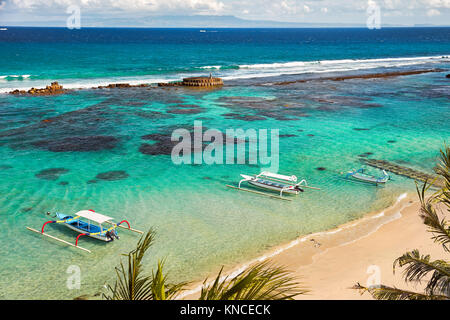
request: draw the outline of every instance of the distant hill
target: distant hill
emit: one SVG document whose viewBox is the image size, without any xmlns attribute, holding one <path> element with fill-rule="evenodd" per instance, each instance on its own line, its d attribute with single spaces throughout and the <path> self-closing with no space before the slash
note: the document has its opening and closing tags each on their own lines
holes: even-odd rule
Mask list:
<svg viewBox="0 0 450 320">
<path fill-rule="evenodd" d="M 333 27 L 366 27 L 366 24 L 336 23 L 308 23 L 284 22 L 265 20 L 249 20 L 243 19 L 230 15 L 193 15 L 189 16 L 149 16 L 140 18 L 136 18 L 132 20 L 123 18 L 116 18 L 97 20 L 84 19 L 81 23 L 86 27 L 144 27 L 167 28 L 302 28 Z"/>
<path fill-rule="evenodd" d="M 119 17 L 92 16 L 86 15 L 81 18 L 82 27 L 126 27 L 149 28 L 314 28 L 353 27 L 366 27 L 365 23 L 324 23 L 320 22 L 314 23 L 292 22 L 285 22 L 266 20 L 249 20 L 240 18 L 230 15 L 191 15 L 187 16 L 183 15 L 145 16 L 139 16 L 131 18 Z M 54 17 L 46 19 L 45 23 L 41 21 L 22 21 L 19 23 L 6 23 L 7 26 L 37 26 L 58 27 L 65 27 L 66 17 Z M 382 24 L 382 27 L 413 27 L 410 25 Z M 424 24 L 420 25 L 416 23 L 415 27 L 432 27 L 437 25 Z"/>
</svg>

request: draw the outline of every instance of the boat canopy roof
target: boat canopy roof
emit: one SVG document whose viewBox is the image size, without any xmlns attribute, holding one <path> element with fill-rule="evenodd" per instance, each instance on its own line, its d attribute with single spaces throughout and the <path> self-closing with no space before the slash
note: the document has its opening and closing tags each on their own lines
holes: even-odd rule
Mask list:
<svg viewBox="0 0 450 320">
<path fill-rule="evenodd" d="M 282 179 L 283 180 L 296 182 L 297 181 L 297 177 L 295 175 L 289 176 L 277 174 L 265 171 L 259 174 L 259 176 L 264 176 L 278 179 Z"/>
<path fill-rule="evenodd" d="M 102 223 L 111 220 L 115 219 L 114 218 L 103 215 L 93 211 L 87 210 L 83 210 L 76 213 L 75 216 L 79 216 L 90 220 L 98 223 Z"/>
</svg>

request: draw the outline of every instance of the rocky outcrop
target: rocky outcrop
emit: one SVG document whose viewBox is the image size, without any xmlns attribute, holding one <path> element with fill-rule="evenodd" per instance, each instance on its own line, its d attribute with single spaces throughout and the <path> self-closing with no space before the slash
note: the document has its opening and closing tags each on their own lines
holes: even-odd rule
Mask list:
<svg viewBox="0 0 450 320">
<path fill-rule="evenodd" d="M 23 90 L 19 90 L 17 89 L 13 91 L 10 92 L 10 94 L 20 94 L 41 95 L 53 95 L 60 94 L 66 92 L 66 88 L 65 90 L 62 85 L 59 85 L 57 81 L 53 82 L 52 82 L 50 86 L 46 86 L 45 88 L 32 88 L 27 91 Z"/>
<path fill-rule="evenodd" d="M 197 77 L 195 78 L 186 78 L 182 81 L 166 83 L 158 83 L 159 88 L 160 87 L 191 86 L 196 87 L 212 87 L 219 86 L 223 85 L 223 81 L 219 78 L 205 77 Z M 65 93 L 70 90 L 64 88 L 55 81 L 51 83 L 51 85 L 44 88 L 32 88 L 28 90 L 21 90 L 17 89 L 8 93 L 18 95 L 24 95 L 28 94 L 33 95 L 54 95 L 58 94 Z M 99 89 L 115 89 L 138 88 L 152 88 L 152 85 L 145 83 L 133 85 L 128 83 L 113 83 L 103 86 L 91 87 L 92 90 Z M 79 88 L 80 91 L 84 88 Z"/>
<path fill-rule="evenodd" d="M 147 87 L 151 86 L 149 84 L 145 84 L 131 85 L 128 83 L 118 83 L 116 84 L 109 84 L 106 86 L 100 86 L 92 88 L 95 89 L 97 88 L 100 89 L 105 89 L 105 88 L 109 89 L 116 88 L 125 88 L 142 87 Z"/>
<path fill-rule="evenodd" d="M 176 82 L 160 83 L 158 83 L 158 87 L 172 87 L 181 86 L 182 84 L 182 82 L 180 81 L 176 81 Z"/>
</svg>

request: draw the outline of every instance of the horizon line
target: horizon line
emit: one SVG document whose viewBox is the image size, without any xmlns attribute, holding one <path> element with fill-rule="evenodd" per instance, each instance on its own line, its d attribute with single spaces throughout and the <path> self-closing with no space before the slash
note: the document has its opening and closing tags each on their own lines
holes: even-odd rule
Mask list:
<svg viewBox="0 0 450 320">
<path fill-rule="evenodd" d="M 363 25 L 347 26 L 320 26 L 319 27 L 320 23 L 310 23 L 312 24 L 316 24 L 319 26 L 296 26 L 292 27 L 286 26 L 271 26 L 263 27 L 265 26 L 245 27 L 232 27 L 220 26 L 216 27 L 210 26 L 205 26 L 201 27 L 193 26 L 184 27 L 180 26 L 163 26 L 159 27 L 155 26 L 87 26 L 79 28 L 84 29 L 88 28 L 93 29 L 325 29 L 323 28 L 336 29 L 350 28 L 359 29 L 367 29 L 367 27 Z M 426 24 L 422 25 L 418 24 L 419 25 L 389 25 L 385 27 L 382 26 L 379 30 L 381 29 L 396 28 L 449 28 L 450 25 L 430 25 Z M 65 26 L 51 26 L 29 25 L 31 26 L 23 25 L 0 25 L 0 27 L 5 28 L 52 28 L 69 29 Z M 334 23 L 328 23 L 332 25 Z"/>
</svg>

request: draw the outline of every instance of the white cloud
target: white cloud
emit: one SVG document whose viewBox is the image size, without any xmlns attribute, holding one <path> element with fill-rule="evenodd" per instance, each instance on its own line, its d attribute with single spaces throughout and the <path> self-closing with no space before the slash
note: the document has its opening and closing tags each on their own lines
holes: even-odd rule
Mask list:
<svg viewBox="0 0 450 320">
<path fill-rule="evenodd" d="M 225 7 L 224 3 L 219 0 L 140 0 L 126 1 L 104 0 L 11 0 L 11 3 L 17 7 L 23 9 L 62 7 L 67 7 L 71 5 L 76 5 L 86 9 L 91 9 L 114 8 L 127 11 L 168 11 L 183 10 L 193 12 L 199 12 L 218 13 L 222 11 Z"/>
<path fill-rule="evenodd" d="M 412 0 L 414 1 L 408 0 L 386 0 L 380 1 L 376 1 L 379 2 L 384 9 L 392 10 L 399 9 L 408 9 L 413 10 L 411 9 L 443 8 L 450 8 L 450 0 Z M 370 0 L 368 1 L 374 1 Z"/>
<path fill-rule="evenodd" d="M 19 17 L 26 14 L 38 17 L 64 14 L 67 7 L 71 5 L 80 5 L 83 17 L 93 16 L 99 19 L 119 17 L 132 19 L 140 15 L 189 15 L 198 14 L 221 15 L 235 15 L 246 19 L 259 20 L 268 20 L 298 22 L 333 22 L 359 24 L 365 24 L 367 16 L 367 9 L 369 5 L 379 5 L 386 24 L 403 24 L 408 25 L 424 23 L 430 23 L 427 16 L 434 15 L 433 23 L 448 25 L 450 10 L 450 0 L 310 0 L 7 0 L 6 6 L 1 9 L 3 19 L 5 16 L 4 12 Z M 432 9 L 439 11 L 440 15 L 436 13 Z"/>
<path fill-rule="evenodd" d="M 450 0 L 421 0 L 422 4 L 428 7 L 437 8 L 450 8 Z"/>
<path fill-rule="evenodd" d="M 431 17 L 435 16 L 439 16 L 440 15 L 440 11 L 435 9 L 429 9 L 427 12 L 427 16 Z"/>
</svg>

